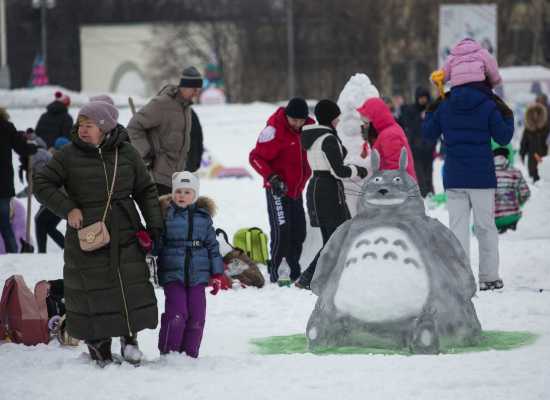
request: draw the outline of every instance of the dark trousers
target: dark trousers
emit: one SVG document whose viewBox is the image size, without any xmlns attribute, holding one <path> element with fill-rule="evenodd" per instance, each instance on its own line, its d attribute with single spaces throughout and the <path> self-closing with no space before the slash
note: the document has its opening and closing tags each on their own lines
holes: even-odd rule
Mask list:
<svg viewBox="0 0 550 400">
<path fill-rule="evenodd" d="M 4 242 L 6 253 L 16 253 L 18 252 L 16 239 L 13 230 L 11 226 L 10 217 L 10 198 L 0 198 L 0 233 L 2 236 Z"/>
<path fill-rule="evenodd" d="M 417 175 L 418 184 L 422 198 L 426 197 L 428 193 L 434 193 L 433 180 L 433 154 L 425 151 L 417 151 L 413 150 L 413 155 L 416 177 Z"/>
<path fill-rule="evenodd" d="M 271 260 L 268 267 L 271 282 L 276 282 L 278 279 L 278 268 L 283 258 L 286 258 L 290 268 L 290 279 L 295 280 L 301 275 L 300 259 L 303 245 L 306 235 L 306 224 L 305 215 L 302 198 L 294 199 L 284 196 L 279 197 L 274 195 L 269 188 L 266 192 L 268 213 L 271 231 L 270 244 Z"/>
<path fill-rule="evenodd" d="M 39 253 L 46 253 L 47 243 L 47 236 L 49 235 L 60 248 L 64 250 L 64 236 L 57 228 L 57 226 L 62 219 L 46 208 L 42 206 L 35 216 L 35 227 L 37 244 Z"/>
<path fill-rule="evenodd" d="M 319 257 L 324 247 L 334 232 L 344 221 L 340 221 L 342 222 L 330 225 L 324 225 L 320 226 L 321 233 L 322 235 L 323 245 L 310 264 L 306 270 L 301 274 L 299 282 L 302 286 L 307 287 L 309 286 L 314 275 Z"/>
<path fill-rule="evenodd" d="M 171 194 L 172 192 L 172 191 L 171 187 L 162 184 L 158 184 L 158 182 L 156 185 L 159 197 L 160 196 L 167 194 Z"/>
</svg>

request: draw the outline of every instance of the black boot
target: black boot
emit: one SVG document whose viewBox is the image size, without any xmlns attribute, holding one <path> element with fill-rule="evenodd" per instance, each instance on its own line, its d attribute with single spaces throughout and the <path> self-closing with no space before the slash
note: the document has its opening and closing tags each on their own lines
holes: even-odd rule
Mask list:
<svg viewBox="0 0 550 400">
<path fill-rule="evenodd" d="M 98 365 L 102 368 L 113 361 L 111 350 L 111 338 L 106 339 L 91 341 L 86 341 L 89 351 L 91 358 L 96 361 Z"/>
</svg>

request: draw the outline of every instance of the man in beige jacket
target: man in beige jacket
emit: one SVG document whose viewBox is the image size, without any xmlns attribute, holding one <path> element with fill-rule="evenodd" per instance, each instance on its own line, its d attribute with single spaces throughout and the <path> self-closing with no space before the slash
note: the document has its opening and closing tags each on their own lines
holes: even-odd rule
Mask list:
<svg viewBox="0 0 550 400">
<path fill-rule="evenodd" d="M 183 70 L 179 85 L 167 85 L 147 104 L 136 113 L 129 122 L 127 129 L 132 144 L 136 148 L 151 172 L 153 178 L 160 195 L 171 193 L 172 173 L 185 170 L 191 140 L 190 134 L 191 128 L 191 111 L 192 99 L 199 94 L 203 84 L 201 75 L 195 67 L 189 67 Z"/>
</svg>

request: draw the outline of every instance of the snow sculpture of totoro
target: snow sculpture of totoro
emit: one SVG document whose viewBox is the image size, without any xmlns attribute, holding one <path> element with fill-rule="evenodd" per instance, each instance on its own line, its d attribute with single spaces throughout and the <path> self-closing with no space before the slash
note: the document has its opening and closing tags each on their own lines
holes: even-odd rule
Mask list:
<svg viewBox="0 0 550 400">
<path fill-rule="evenodd" d="M 340 226 L 330 239 L 322 253 L 311 286 L 318 299 L 308 322 L 306 334 L 310 348 L 351 346 L 408 349 L 414 353 L 438 353 L 442 344 L 447 346 L 475 344 L 480 340 L 481 328 L 471 299 L 476 290 L 475 281 L 465 252 L 450 230 L 438 221 L 426 215 L 418 187 L 406 172 L 407 154 L 404 147 L 401 152 L 399 170 L 379 171 L 379 154 L 373 151 L 372 160 L 373 174 L 364 185 L 356 216 Z"/>
</svg>

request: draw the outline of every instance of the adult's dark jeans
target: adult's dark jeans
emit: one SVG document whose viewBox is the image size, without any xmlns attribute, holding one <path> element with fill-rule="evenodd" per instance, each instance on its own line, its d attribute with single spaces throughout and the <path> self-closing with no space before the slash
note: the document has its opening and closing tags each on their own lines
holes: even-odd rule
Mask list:
<svg viewBox="0 0 550 400">
<path fill-rule="evenodd" d="M 62 219 L 46 208 L 42 206 L 35 216 L 36 237 L 39 253 L 46 253 L 47 243 L 47 236 L 49 235 L 61 249 L 64 249 L 64 236 L 57 228 L 57 226 Z"/>
<path fill-rule="evenodd" d="M 11 226 L 10 219 L 10 198 L 0 198 L 0 233 L 3 239 L 6 251 L 6 253 L 17 253 L 17 244 L 13 230 Z"/>
</svg>

